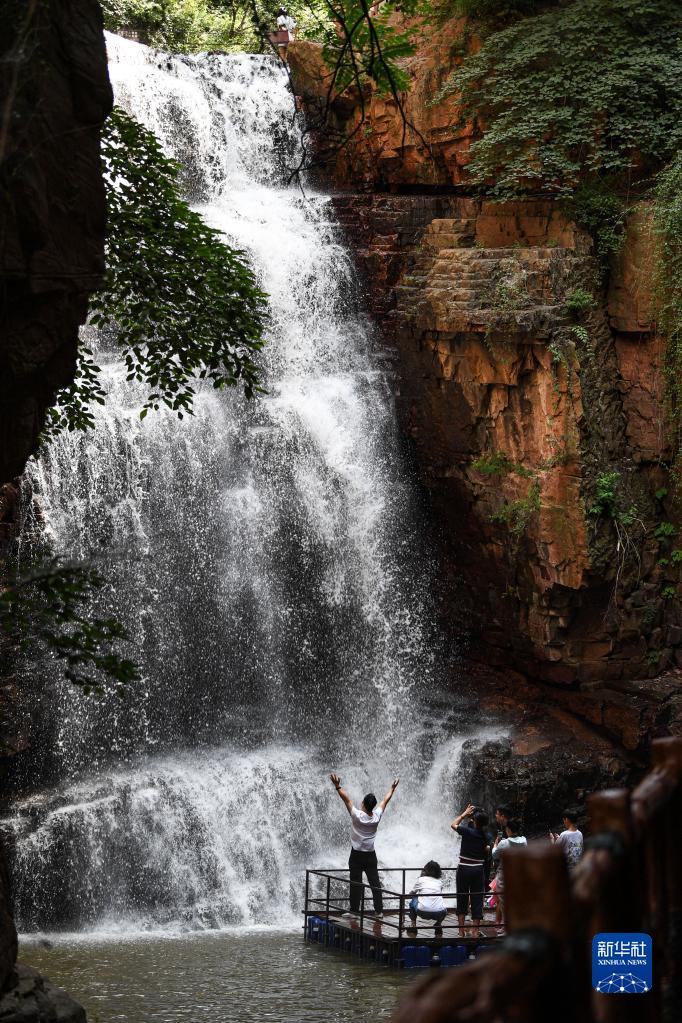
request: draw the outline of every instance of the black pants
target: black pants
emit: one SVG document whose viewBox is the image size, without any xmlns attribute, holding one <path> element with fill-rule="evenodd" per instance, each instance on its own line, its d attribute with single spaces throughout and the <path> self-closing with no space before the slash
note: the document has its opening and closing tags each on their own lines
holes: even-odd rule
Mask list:
<svg viewBox="0 0 682 1023">
<path fill-rule="evenodd" d="M 368 882 L 372 889 L 373 902 L 375 913 L 383 913 L 383 904 L 376 853 L 373 851 L 367 852 L 351 849 L 349 860 L 350 882 L 350 912 L 356 912 L 360 910 L 363 889 L 361 888 L 363 872 L 366 876 Z M 365 906 L 367 901 L 365 896 Z"/>
<path fill-rule="evenodd" d="M 456 902 L 458 915 L 462 916 L 466 915 L 469 901 L 471 901 L 471 919 L 480 921 L 483 917 L 484 866 L 467 866 L 461 865 L 457 867 L 456 877 L 457 897 Z"/>
</svg>

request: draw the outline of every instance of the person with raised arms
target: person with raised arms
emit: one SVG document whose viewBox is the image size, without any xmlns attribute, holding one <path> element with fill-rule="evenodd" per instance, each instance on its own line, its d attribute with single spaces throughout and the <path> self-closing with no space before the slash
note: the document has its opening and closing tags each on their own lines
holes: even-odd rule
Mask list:
<svg viewBox="0 0 682 1023">
<path fill-rule="evenodd" d="M 375 914 L 380 919 L 383 915 L 383 901 L 376 854 L 374 847 L 376 832 L 385 810 L 399 783 L 398 777 L 394 780 L 389 790 L 378 805 L 376 797 L 371 791 L 363 798 L 359 810 L 353 803 L 349 795 L 343 790 L 339 776 L 333 773 L 329 776 L 337 792 L 344 803 L 351 817 L 351 850 L 348 863 L 350 875 L 350 911 L 343 916 L 354 916 L 359 912 L 362 898 L 362 877 L 364 872 L 372 891 Z"/>
</svg>

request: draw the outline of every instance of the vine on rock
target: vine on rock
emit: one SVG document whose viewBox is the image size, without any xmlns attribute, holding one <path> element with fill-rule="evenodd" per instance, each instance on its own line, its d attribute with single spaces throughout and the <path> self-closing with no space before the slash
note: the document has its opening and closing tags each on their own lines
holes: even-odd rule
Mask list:
<svg viewBox="0 0 682 1023">
<path fill-rule="evenodd" d="M 486 38 L 479 52 L 466 58 L 441 89 L 440 98 L 455 92 L 461 95 L 462 122 L 485 122 L 485 133 L 471 145 L 468 171 L 472 180 L 494 196 L 505 197 L 543 190 L 558 195 L 570 195 L 582 182 L 608 175 L 630 175 L 661 163 L 682 145 L 682 10 L 669 0 L 575 0 L 536 16 L 526 18 Z"/>
</svg>

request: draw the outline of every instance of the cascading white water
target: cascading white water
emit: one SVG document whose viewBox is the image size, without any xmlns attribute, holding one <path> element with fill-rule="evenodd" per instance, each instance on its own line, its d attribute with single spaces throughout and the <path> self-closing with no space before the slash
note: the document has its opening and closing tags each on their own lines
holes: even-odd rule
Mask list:
<svg viewBox="0 0 682 1023">
<path fill-rule="evenodd" d="M 53 738 L 62 789 L 23 801 L 4 823 L 12 839 L 20 924 L 28 929 L 206 926 L 291 920 L 300 902 L 301 868 L 309 862 L 342 864 L 347 851 L 347 819 L 325 776 L 338 767 L 357 796 L 370 786 L 384 790 L 393 772 L 404 774 L 403 785 L 382 828 L 382 860 L 417 863 L 433 855 L 452 861 L 447 819 L 463 740 L 462 715 L 454 703 L 424 709 L 435 682 L 430 616 L 431 570 L 396 431 L 389 381 L 357 302 L 351 263 L 333 221 L 330 198 L 286 185 L 285 162 L 296 158 L 298 127 L 286 76 L 276 60 L 255 56 L 171 58 L 109 36 L 110 70 L 118 101 L 154 130 L 184 166 L 184 186 L 205 217 L 248 255 L 270 300 L 272 318 L 263 363 L 268 396 L 249 402 L 237 393 L 200 392 L 196 417 L 180 422 L 167 412 L 139 421 L 140 395 L 112 356 L 103 351 L 109 397 L 92 435 L 61 437 L 31 470 L 55 549 L 69 557 L 101 559 L 111 581 L 102 602 L 126 623 L 144 667 L 145 681 L 124 702 L 110 695 L 97 702 L 60 686 Z"/>
</svg>

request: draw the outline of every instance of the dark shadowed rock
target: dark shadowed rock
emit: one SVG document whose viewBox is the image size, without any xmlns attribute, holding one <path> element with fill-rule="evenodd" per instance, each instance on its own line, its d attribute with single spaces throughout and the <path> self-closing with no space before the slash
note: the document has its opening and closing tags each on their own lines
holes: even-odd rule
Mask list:
<svg viewBox="0 0 682 1023">
<path fill-rule="evenodd" d="M 67 992 L 44 979 L 32 968 L 19 964 L 16 969 L 15 981 L 10 990 L 0 997 L 0 1023 L 86 1023 L 85 1010 L 69 996 Z"/>
<path fill-rule="evenodd" d="M 56 0 L 34 4 L 19 0 L 4 3 L 0 39 L 0 94 L 7 99 L 0 111 L 0 364 L 0 482 L 20 474 L 43 425 L 45 409 L 52 403 L 56 390 L 73 380 L 79 324 L 85 320 L 90 293 L 99 285 L 104 267 L 105 199 L 99 152 L 101 126 L 112 105 L 112 94 L 108 78 L 101 9 L 96 0 Z"/>
<path fill-rule="evenodd" d="M 11 910 L 8 876 L 4 857 L 0 848 L 0 991 L 5 988 L 13 972 L 17 954 L 17 936 Z"/>
</svg>

